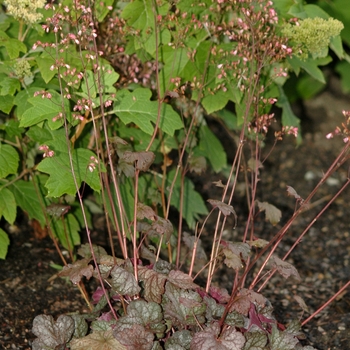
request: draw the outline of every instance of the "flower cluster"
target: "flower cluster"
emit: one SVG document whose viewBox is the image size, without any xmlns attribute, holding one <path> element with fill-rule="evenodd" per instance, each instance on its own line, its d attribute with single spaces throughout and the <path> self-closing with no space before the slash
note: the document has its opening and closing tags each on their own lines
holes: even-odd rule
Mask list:
<svg viewBox="0 0 350 350">
<path fill-rule="evenodd" d="M 46 157 L 50 158 L 54 156 L 54 151 L 49 149 L 49 146 L 45 145 L 41 145 L 39 148 L 39 150 L 44 151 L 43 157 L 46 158 Z"/>
<path fill-rule="evenodd" d="M 22 20 L 28 24 L 32 24 L 39 21 L 42 17 L 42 14 L 35 12 L 39 9 L 45 7 L 46 0 L 5 0 L 4 3 L 7 8 L 7 13 L 12 16 L 18 20 Z"/>
<path fill-rule="evenodd" d="M 326 138 L 329 139 L 334 138 L 332 137 L 337 136 L 339 135 L 343 137 L 343 142 L 345 143 L 350 142 L 350 111 L 345 111 L 345 110 L 342 112 L 346 120 L 345 123 L 342 123 L 342 128 L 338 126 L 334 131 L 326 135 Z"/>
<path fill-rule="evenodd" d="M 288 23 L 282 32 L 285 36 L 290 39 L 290 40 L 298 52 L 299 57 L 304 59 L 308 57 L 309 53 L 313 58 L 324 57 L 328 54 L 328 47 L 332 38 L 340 34 L 341 31 L 344 27 L 342 23 L 336 19 L 330 18 L 327 20 L 317 17 L 315 18 L 307 18 L 303 20 L 297 21 L 294 20 L 294 24 Z"/>
<path fill-rule="evenodd" d="M 31 71 L 31 67 L 28 61 L 24 59 L 19 59 L 15 62 L 14 66 L 14 70 L 16 75 L 19 79 L 22 79 L 26 77 L 32 77 L 33 75 Z"/>
</svg>

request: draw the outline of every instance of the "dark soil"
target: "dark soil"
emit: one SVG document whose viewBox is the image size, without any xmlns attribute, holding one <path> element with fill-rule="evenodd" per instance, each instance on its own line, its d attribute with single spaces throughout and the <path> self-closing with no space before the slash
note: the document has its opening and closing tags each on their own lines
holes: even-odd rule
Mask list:
<svg viewBox="0 0 350 350">
<path fill-rule="evenodd" d="M 79 292 L 71 283 L 60 278 L 50 279 L 56 272 L 49 264 L 60 262 L 54 246 L 48 237 L 40 240 L 34 236 L 32 228 L 25 226 L 10 234 L 11 242 L 7 259 L 0 262 L 0 346 L 4 349 L 29 349 L 34 336 L 31 332 L 33 318 L 40 314 L 50 314 L 56 317 L 63 313 L 88 311 L 84 301 Z M 303 320 L 316 310 L 350 279 L 350 188 L 344 192 L 315 224 L 288 260 L 296 266 L 301 277 L 301 282 L 286 280 L 276 275 L 263 291 L 274 307 L 279 322 L 286 324 L 291 320 L 297 318 Z M 297 150 L 291 137 L 278 144 L 261 171 L 261 180 L 259 200 L 269 202 L 283 211 L 282 225 L 293 212 L 295 203 L 294 198 L 286 196 L 286 186 L 292 186 L 301 197 L 306 197 L 336 156 L 342 145 L 342 140 L 326 140 L 324 136 L 344 121 L 341 110 L 350 110 L 350 100 L 344 96 L 331 84 L 330 88 L 316 99 L 305 104 L 308 121 L 304 130 L 304 142 Z M 303 328 L 306 335 L 305 343 L 321 350 L 334 349 L 350 349 L 350 294 L 345 292 Z M 279 255 L 283 255 L 307 225 L 341 186 L 347 177 L 348 169 L 344 166 L 324 185 L 311 206 L 295 223 L 279 248 Z M 256 233 L 261 238 L 270 239 L 279 228 L 263 224 L 261 230 Z M 296 295 L 303 298 L 309 309 L 309 313 L 304 312 L 293 297 Z M 234 233 L 238 240 L 241 232 L 238 225 Z M 207 184 L 217 179 L 208 178 Z M 264 152 L 270 151 L 268 144 Z"/>
</svg>

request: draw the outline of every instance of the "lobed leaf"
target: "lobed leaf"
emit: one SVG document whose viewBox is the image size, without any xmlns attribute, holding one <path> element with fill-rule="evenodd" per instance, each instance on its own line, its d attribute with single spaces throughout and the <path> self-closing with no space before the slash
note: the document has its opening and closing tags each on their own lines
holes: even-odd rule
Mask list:
<svg viewBox="0 0 350 350">
<path fill-rule="evenodd" d="M 286 332 L 279 331 L 275 325 L 274 327 L 273 325 L 271 334 L 269 335 L 270 345 L 271 350 L 294 350 L 297 343 L 298 343 L 298 339 L 291 334 L 285 331 Z"/>
<path fill-rule="evenodd" d="M 201 324 L 205 322 L 205 318 L 204 316 L 206 307 L 198 293 L 193 291 L 187 291 L 179 288 L 175 286 L 171 283 L 166 283 L 166 288 L 163 300 L 164 317 L 171 320 L 174 325 L 182 328 L 186 326 L 192 325 Z M 187 307 L 184 302 L 185 299 L 189 299 L 187 304 L 190 303 L 194 307 Z"/>
<path fill-rule="evenodd" d="M 124 295 L 132 296 L 136 295 L 140 292 L 141 288 L 139 287 L 137 282 L 133 274 L 127 271 L 123 268 L 119 266 L 114 266 L 112 270 L 111 271 L 111 277 L 112 279 L 111 284 L 112 288 L 116 290 L 119 294 Z"/>
<path fill-rule="evenodd" d="M 162 297 L 164 293 L 165 289 L 165 283 L 167 279 L 166 275 L 162 274 L 143 266 L 138 267 L 139 276 L 140 280 L 144 283 L 144 296 L 147 301 L 152 301 L 157 303 L 161 303 Z"/>
<path fill-rule="evenodd" d="M 14 194 L 7 188 L 0 188 L 0 220 L 2 216 L 3 216 L 6 221 L 12 225 L 13 225 L 14 222 L 16 218 L 17 212 L 17 206 Z"/>
<path fill-rule="evenodd" d="M 265 333 L 258 331 L 256 332 L 246 332 L 244 335 L 246 339 L 246 342 L 244 346 L 243 350 L 263 350 L 267 349 L 265 347 L 267 343 L 267 337 Z"/>
<path fill-rule="evenodd" d="M 244 337 L 239 331 L 236 331 L 234 327 L 230 328 L 226 328 L 219 337 L 220 332 L 220 328 L 217 322 L 213 323 L 203 331 L 195 333 L 192 339 L 191 344 L 191 350 L 213 350 L 211 349 L 220 350 L 242 350 L 246 339 Z"/>
<path fill-rule="evenodd" d="M 222 202 L 218 200 L 208 199 L 207 201 L 215 208 L 219 208 L 219 209 L 222 213 L 224 216 L 228 216 L 232 213 L 236 218 L 236 214 L 232 206 Z"/>
<path fill-rule="evenodd" d="M 15 174 L 17 171 L 19 163 L 19 156 L 15 148 L 9 145 L 0 142 L 0 180 L 1 178 L 5 178 L 10 174 Z"/>
<path fill-rule="evenodd" d="M 82 277 L 85 276 L 88 280 L 92 277 L 93 271 L 93 266 L 90 264 L 88 264 L 90 260 L 88 259 L 80 259 L 73 263 L 63 267 L 63 271 L 59 272 L 59 276 L 65 276 L 69 277 L 72 283 L 76 285 L 77 284 L 81 281 Z"/>
<path fill-rule="evenodd" d="M 33 341 L 32 348 L 34 350 L 44 350 L 51 349 L 53 350 L 66 345 L 71 338 L 74 332 L 74 320 L 69 316 L 63 315 L 59 316 L 56 323 L 51 315 L 39 315 L 34 318 L 32 331 L 38 338 Z"/>
<path fill-rule="evenodd" d="M 176 286 L 183 289 L 195 289 L 199 287 L 198 285 L 194 283 L 192 277 L 179 270 L 171 270 L 169 273 L 168 277 L 168 281 L 175 285 Z"/>
<path fill-rule="evenodd" d="M 282 215 L 281 211 L 274 206 L 266 202 L 264 202 L 256 201 L 258 205 L 260 211 L 265 211 L 266 220 L 269 221 L 272 225 L 276 225 L 280 220 Z"/>
<path fill-rule="evenodd" d="M 105 350 L 128 350 L 128 348 L 120 343 L 113 335 L 112 329 L 107 331 L 96 331 L 89 335 L 85 337 L 79 339 L 75 339 L 70 342 L 70 350 L 94 350 L 98 349 Z"/>
<path fill-rule="evenodd" d="M 150 100 L 152 94 L 151 90 L 143 88 L 138 88 L 131 92 L 125 89 L 117 92 L 116 98 L 111 113 L 115 113 L 120 118 L 124 124 L 134 123 L 142 130 L 151 136 L 154 131 L 154 124 L 156 124 L 158 116 L 158 102 Z M 159 128 L 172 137 L 175 131 L 183 128 L 183 124 L 178 114 L 173 110 L 171 106 L 163 103 L 161 107 Z"/>
<path fill-rule="evenodd" d="M 10 241 L 8 236 L 6 232 L 0 228 L 0 259 L 5 259 L 7 254 L 9 243 L 10 245 Z"/>
<path fill-rule="evenodd" d="M 290 276 L 294 276 L 298 281 L 302 281 L 301 280 L 300 276 L 296 268 L 291 264 L 281 259 L 274 255 L 270 257 L 270 261 L 271 267 L 277 269 L 278 272 L 286 279 L 290 277 Z"/>
</svg>

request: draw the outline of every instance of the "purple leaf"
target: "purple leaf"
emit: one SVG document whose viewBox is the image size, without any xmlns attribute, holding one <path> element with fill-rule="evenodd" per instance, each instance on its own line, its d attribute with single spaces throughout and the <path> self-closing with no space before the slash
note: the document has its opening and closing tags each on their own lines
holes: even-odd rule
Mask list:
<svg viewBox="0 0 350 350">
<path fill-rule="evenodd" d="M 63 315 L 59 316 L 56 323 L 51 315 L 39 315 L 34 318 L 32 331 L 38 338 L 34 340 L 32 345 L 32 349 L 36 350 L 53 349 L 64 346 L 71 338 L 74 332 L 74 320 L 69 316 Z"/>
<path fill-rule="evenodd" d="M 298 344 L 299 343 L 298 339 L 291 334 L 285 331 L 283 332 L 278 330 L 276 326 L 272 326 L 272 331 L 269 338 L 270 342 L 270 346 L 271 350 L 294 350 L 297 343 Z"/>
<path fill-rule="evenodd" d="M 128 348 L 120 343 L 113 335 L 112 330 L 106 331 L 95 331 L 87 336 L 82 338 L 72 340 L 70 344 L 70 350 L 94 350 L 98 349 L 109 350 L 128 350 Z"/>
<path fill-rule="evenodd" d="M 59 272 L 59 276 L 68 276 L 73 284 L 78 284 L 81 280 L 84 275 L 88 280 L 92 277 L 93 273 L 93 266 L 89 264 L 90 259 L 80 259 L 82 260 L 78 260 L 73 264 L 67 264 L 69 265 L 63 267 L 63 271 Z"/>
<path fill-rule="evenodd" d="M 139 278 L 144 284 L 144 296 L 147 301 L 152 301 L 160 304 L 163 295 L 165 290 L 165 284 L 167 276 L 159 273 L 146 267 L 139 266 L 138 270 L 139 274 Z"/>
<path fill-rule="evenodd" d="M 46 208 L 46 212 L 50 215 L 51 215 L 55 217 L 60 217 L 67 213 L 70 209 L 71 208 L 69 205 L 57 204 L 53 203 L 55 204 L 51 204 L 47 207 Z"/>
<path fill-rule="evenodd" d="M 280 220 L 282 215 L 281 211 L 274 206 L 266 202 L 262 202 L 256 201 L 258 205 L 260 211 L 265 211 L 265 216 L 267 221 L 269 221 L 272 225 L 276 225 Z"/>
<path fill-rule="evenodd" d="M 111 278 L 112 278 L 111 282 L 112 288 L 116 290 L 119 294 L 124 295 L 132 296 L 136 295 L 140 292 L 141 288 L 139 287 L 134 275 L 123 268 L 119 266 L 115 265 L 111 271 Z"/>
<path fill-rule="evenodd" d="M 293 197 L 298 200 L 302 200 L 302 199 L 298 194 L 294 188 L 290 186 L 287 186 L 287 189 L 288 195 L 294 196 Z"/>
<path fill-rule="evenodd" d="M 296 268 L 291 264 L 281 259 L 274 255 L 270 257 L 270 263 L 271 267 L 277 269 L 277 271 L 286 279 L 293 275 L 299 282 L 301 280 L 300 276 Z"/>
<path fill-rule="evenodd" d="M 185 231 L 184 230 L 182 238 L 185 244 L 189 249 L 192 253 L 194 247 L 194 243 L 197 242 L 196 249 L 196 260 L 207 260 L 207 257 L 204 249 L 202 245 L 202 241 L 196 237 L 191 235 Z"/>
<path fill-rule="evenodd" d="M 191 344 L 191 350 L 213 350 L 211 349 L 220 350 L 239 350 L 243 349 L 245 341 L 245 337 L 233 327 L 225 329 L 219 338 L 220 328 L 218 323 L 213 323 L 203 331 L 195 333 L 192 339 Z"/>
<path fill-rule="evenodd" d="M 155 158 L 155 154 L 152 152 L 144 151 L 136 152 L 126 151 L 121 158 L 121 160 L 126 162 L 127 163 L 131 164 L 135 162 L 136 168 L 137 169 L 143 171 L 147 171 L 153 162 Z"/>
<path fill-rule="evenodd" d="M 228 216 L 232 213 L 234 216 L 236 220 L 237 218 L 237 216 L 235 211 L 233 207 L 232 206 L 217 200 L 210 199 L 206 200 L 215 208 L 217 207 L 222 213 L 224 216 Z"/>
<path fill-rule="evenodd" d="M 147 331 L 142 325 L 137 324 L 133 324 L 127 328 L 119 329 L 118 325 L 114 328 L 113 332 L 114 336 L 118 342 L 125 346 L 125 349 L 150 350 L 152 349 L 154 336 L 151 332 Z"/>
<path fill-rule="evenodd" d="M 142 203 L 138 202 L 137 205 L 137 219 L 140 220 L 144 219 L 145 218 L 149 220 L 154 221 L 156 217 L 156 215 L 153 209 L 150 207 Z"/>
<path fill-rule="evenodd" d="M 227 303 L 229 301 L 230 297 L 229 293 L 228 293 L 227 289 L 223 288 L 220 288 L 215 286 L 211 286 L 209 290 L 209 294 L 218 302 L 221 304 Z"/>
<path fill-rule="evenodd" d="M 176 286 L 183 289 L 194 289 L 198 288 L 198 285 L 194 283 L 192 278 L 188 275 L 179 270 L 171 270 L 168 276 L 168 281 L 175 285 Z"/>
</svg>

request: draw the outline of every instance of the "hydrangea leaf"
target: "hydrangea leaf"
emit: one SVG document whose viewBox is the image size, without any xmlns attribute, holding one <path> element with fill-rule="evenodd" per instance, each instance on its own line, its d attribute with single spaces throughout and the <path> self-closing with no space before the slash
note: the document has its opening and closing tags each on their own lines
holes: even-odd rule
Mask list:
<svg viewBox="0 0 350 350">
<path fill-rule="evenodd" d="M 44 158 L 36 168 L 40 171 L 51 175 L 45 185 L 46 189 L 47 187 L 49 197 L 59 197 L 65 194 L 68 194 L 74 196 L 77 190 L 70 165 L 69 155 L 66 145 L 62 147 L 56 140 L 46 143 L 56 146 L 60 151 L 54 157 Z M 91 150 L 79 148 L 72 151 L 72 157 L 74 172 L 78 186 L 79 186 L 84 182 L 90 186 L 94 191 L 100 191 L 101 186 L 99 178 L 98 169 L 94 169 L 90 171 L 89 167 L 92 161 L 91 160 L 92 157 L 97 158 Z M 104 172 L 105 168 L 102 166 L 101 170 Z"/>
<path fill-rule="evenodd" d="M 55 130 L 61 127 L 63 123 L 63 118 L 60 118 L 55 121 L 54 122 L 54 118 L 59 116 L 60 113 L 62 113 L 62 106 L 61 95 L 55 91 L 51 90 L 46 92 L 51 94 L 51 98 L 43 97 L 39 95 L 35 97 L 28 98 L 28 102 L 31 106 L 31 108 L 27 109 L 20 118 L 20 127 L 28 127 L 37 124 L 46 120 L 48 120 L 48 124 L 51 130 Z M 67 99 L 64 99 L 64 110 L 66 114 L 68 120 L 71 121 L 71 116 L 69 102 Z"/>
<path fill-rule="evenodd" d="M 35 219 L 39 221 L 41 227 L 44 227 L 46 222 L 44 213 L 42 209 L 42 201 L 38 197 L 38 192 L 33 183 L 28 181 L 19 180 L 7 188 L 14 194 L 17 204 L 23 211 L 27 213 L 30 219 Z M 46 192 L 41 183 L 47 179 L 47 175 L 43 176 L 36 176 L 37 185 L 40 188 L 39 193 L 43 193 Z M 44 198 L 41 199 L 45 202 Z"/>
<path fill-rule="evenodd" d="M 10 174 L 15 174 L 17 171 L 18 166 L 19 162 L 19 156 L 15 148 L 9 145 L 0 143 L 0 178 L 5 178 Z"/>
<path fill-rule="evenodd" d="M 6 221 L 12 225 L 15 221 L 17 212 L 16 207 L 16 201 L 14 195 L 10 190 L 6 188 L 2 188 L 1 190 L 0 188 L 0 220 L 2 216 L 3 216 Z"/>
<path fill-rule="evenodd" d="M 14 105 L 14 99 L 16 99 L 12 96 L 7 95 L 5 96 L 0 96 L 0 110 L 5 113 L 8 114 L 9 114 L 11 110 Z"/>
<path fill-rule="evenodd" d="M 135 123 L 142 130 L 146 133 L 151 135 L 154 130 L 154 125 L 157 121 L 158 111 L 158 101 L 150 101 L 152 93 L 151 90 L 143 88 L 139 88 L 131 92 L 127 90 L 121 90 L 117 93 L 112 112 L 116 114 L 121 119 L 124 124 Z M 178 114 L 173 110 L 171 106 L 163 103 L 160 113 L 160 121 L 159 128 L 172 137 L 175 131 L 182 128 L 183 124 Z"/>
<path fill-rule="evenodd" d="M 21 52 L 25 53 L 27 52 L 27 48 L 25 44 L 19 40 L 12 38 L 9 37 L 5 32 L 1 31 L 0 32 L 0 46 L 4 46 L 10 58 L 11 59 L 15 59 L 19 57 L 19 53 Z"/>
<path fill-rule="evenodd" d="M 200 141 L 199 146 L 200 154 L 206 157 L 209 161 L 215 172 L 218 172 L 223 169 L 226 165 L 227 161 L 225 152 L 221 143 L 218 139 L 213 133 L 207 126 L 202 126 L 200 129 Z"/>
<path fill-rule="evenodd" d="M 190 228 L 194 228 L 199 215 L 207 215 L 208 211 L 203 200 L 203 199 L 199 193 L 195 191 L 194 185 L 192 181 L 185 176 L 184 189 L 184 200 L 182 210 L 183 216 Z M 181 182 L 179 176 L 176 180 L 174 188 L 171 199 L 171 204 L 179 210 L 181 206 L 180 205 L 181 191 L 180 193 Z M 170 186 L 175 174 L 175 170 L 171 170 L 168 175 L 167 187 L 170 188 Z"/>
<path fill-rule="evenodd" d="M 7 255 L 8 247 L 10 243 L 9 237 L 8 237 L 7 233 L 0 228 L 0 259 L 5 259 L 6 255 Z"/>
</svg>

